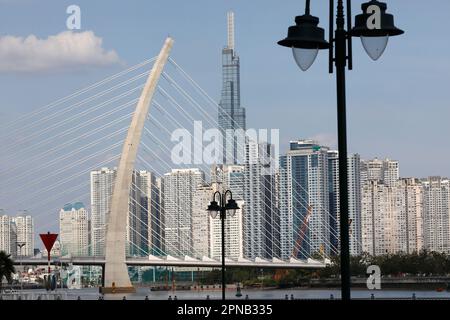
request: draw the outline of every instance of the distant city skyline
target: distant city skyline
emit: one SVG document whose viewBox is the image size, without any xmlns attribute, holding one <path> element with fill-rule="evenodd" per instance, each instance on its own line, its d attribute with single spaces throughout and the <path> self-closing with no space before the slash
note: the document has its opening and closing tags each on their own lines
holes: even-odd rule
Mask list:
<svg viewBox="0 0 450 320">
<path fill-rule="evenodd" d="M 204 172 L 198 169 L 174 169 L 160 180 L 149 171 L 135 171 L 135 184 L 131 193 L 127 233 L 128 248 L 130 256 L 163 255 L 219 258 L 220 254 L 220 235 L 219 220 L 211 218 L 206 210 L 213 192 L 227 187 L 234 191 L 240 210 L 227 219 L 227 254 L 232 259 L 279 258 L 286 260 L 290 258 L 306 259 L 318 254 L 325 258 L 338 253 L 339 243 L 339 198 L 335 197 L 336 153 L 310 140 L 293 142 L 290 151 L 281 158 L 281 171 L 278 179 L 262 170 L 268 164 L 263 145 L 255 145 L 249 155 L 259 157 L 258 163 L 249 165 L 249 157 L 244 165 L 212 166 L 211 182 L 204 178 Z M 375 255 L 418 252 L 424 250 L 450 253 L 450 208 L 447 201 L 450 197 L 449 179 L 437 177 L 404 179 L 398 176 L 399 163 L 388 159 L 360 160 L 358 154 L 348 157 L 351 221 L 351 255 L 366 253 Z M 103 244 L 97 229 L 105 230 L 105 223 L 99 223 L 98 207 L 103 208 L 109 206 L 115 169 L 103 168 L 91 173 L 92 196 L 91 211 L 81 202 L 64 204 L 59 213 L 59 237 L 61 255 L 103 256 Z M 36 254 L 35 237 L 40 226 L 35 224 L 32 216 L 24 212 L 15 217 L 2 212 L 0 216 L 0 249 L 12 254 L 28 256 Z M 146 207 L 159 202 L 158 209 Z M 134 207 L 136 199 L 140 200 L 139 209 Z M 20 243 L 26 246 L 20 251 L 16 246 Z M 158 249 L 154 240 L 158 239 Z"/>
</svg>

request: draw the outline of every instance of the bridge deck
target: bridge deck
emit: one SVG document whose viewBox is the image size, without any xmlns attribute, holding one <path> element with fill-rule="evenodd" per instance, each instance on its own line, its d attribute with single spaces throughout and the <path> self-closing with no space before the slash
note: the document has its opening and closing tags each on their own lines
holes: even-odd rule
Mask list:
<svg viewBox="0 0 450 320">
<path fill-rule="evenodd" d="M 147 257 L 137 258 L 138 257 L 127 258 L 126 263 L 129 266 L 152 266 L 191 267 L 221 267 L 221 261 L 205 258 L 201 260 L 188 257 L 184 259 L 180 259 L 168 256 L 164 258 L 153 257 L 145 258 Z M 304 269 L 314 269 L 323 268 L 327 265 L 323 262 L 310 259 L 307 261 L 292 259 L 289 261 L 284 261 L 276 259 L 272 260 L 265 260 L 261 259 L 251 260 L 242 259 L 237 261 L 226 259 L 226 267 L 254 267 L 269 268 Z M 103 266 L 105 263 L 105 257 L 62 257 L 64 258 L 53 259 L 49 262 L 53 265 L 63 263 L 84 266 Z M 47 259 L 43 258 L 25 258 L 14 261 L 15 265 L 23 264 L 24 265 L 47 265 Z"/>
</svg>

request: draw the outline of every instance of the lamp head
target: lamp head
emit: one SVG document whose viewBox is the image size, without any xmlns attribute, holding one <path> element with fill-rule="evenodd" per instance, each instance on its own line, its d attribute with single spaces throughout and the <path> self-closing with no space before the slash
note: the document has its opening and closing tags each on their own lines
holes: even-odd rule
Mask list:
<svg viewBox="0 0 450 320">
<path fill-rule="evenodd" d="M 394 23 L 394 15 L 386 13 L 387 7 L 386 3 L 375 0 L 372 0 L 366 3 L 363 3 L 361 7 L 363 12 L 355 17 L 355 27 L 351 30 L 351 35 L 357 37 L 379 37 L 388 36 L 390 37 L 400 35 L 404 33 L 404 31 L 396 27 Z"/>
<path fill-rule="evenodd" d="M 220 211 L 220 207 L 217 202 L 218 201 L 212 200 L 214 201 L 211 201 L 210 205 L 208 205 L 207 211 L 208 211 L 213 219 L 216 218 Z"/>
<path fill-rule="evenodd" d="M 227 203 L 225 209 L 226 207 L 227 214 L 231 217 L 235 216 L 236 210 L 240 209 L 235 200 L 233 199 L 229 199 Z"/>
<path fill-rule="evenodd" d="M 378 60 L 386 49 L 388 43 L 389 37 L 400 35 L 404 33 L 404 31 L 396 27 L 394 23 L 394 19 L 393 15 L 386 13 L 387 7 L 386 3 L 380 2 L 376 0 L 372 0 L 361 5 L 363 13 L 356 16 L 355 19 L 355 26 L 351 31 L 351 36 L 360 37 L 364 48 L 368 55 L 374 60 Z"/>
<path fill-rule="evenodd" d="M 329 43 L 325 40 L 324 35 L 325 33 L 323 28 L 318 27 L 319 22 L 319 18 L 310 15 L 308 9 L 306 14 L 301 16 L 297 16 L 295 20 L 296 25 L 289 27 L 288 32 L 288 36 L 284 39 L 278 42 L 279 45 L 292 48 L 294 58 L 299 67 L 305 72 L 314 62 L 320 49 L 325 49 L 329 48 Z"/>
</svg>

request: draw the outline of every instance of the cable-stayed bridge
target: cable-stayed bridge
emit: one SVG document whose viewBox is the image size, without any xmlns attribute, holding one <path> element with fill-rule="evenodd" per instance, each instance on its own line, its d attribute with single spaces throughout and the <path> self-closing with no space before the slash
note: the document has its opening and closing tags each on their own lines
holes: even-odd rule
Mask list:
<svg viewBox="0 0 450 320">
<path fill-rule="evenodd" d="M 133 168 L 149 170 L 159 177 L 175 168 L 185 169 L 196 167 L 208 173 L 211 165 L 205 163 L 185 164 L 174 164 L 171 158 L 173 147 L 172 135 L 175 130 L 183 128 L 189 133 L 193 148 L 202 146 L 204 137 L 195 137 L 194 122 L 201 122 L 204 130 L 218 127 L 217 115 L 218 105 L 206 92 L 173 58 L 167 57 L 161 67 L 159 77 L 153 79 L 154 91 L 147 101 L 143 101 L 142 91 L 148 87 L 160 56 L 142 62 L 14 120 L 2 127 L 1 142 L 4 147 L 0 159 L 1 166 L 0 177 L 1 181 L 0 204 L 5 210 L 12 211 L 26 210 L 33 215 L 37 233 L 45 232 L 50 229 L 57 230 L 58 212 L 67 203 L 79 202 L 93 203 L 90 172 L 105 167 L 120 167 L 119 160 L 124 157 L 124 150 L 133 143 L 123 144 L 130 132 L 130 121 L 135 120 L 136 104 L 149 103 L 150 109 L 145 115 L 138 143 L 139 149 L 133 162 Z M 132 197 L 127 192 L 128 208 L 126 225 L 119 223 L 126 246 L 141 256 L 116 259 L 124 266 L 171 266 L 220 267 L 220 260 L 205 257 L 204 253 L 195 251 L 191 234 L 184 234 L 175 244 L 165 240 L 163 233 L 151 233 L 153 223 L 161 229 L 169 229 L 163 217 L 154 213 L 156 204 L 151 201 L 146 205 Z M 330 256 L 337 253 L 336 245 L 330 242 L 330 238 L 314 229 L 300 213 L 293 211 L 293 218 L 304 224 L 300 228 L 292 228 L 293 238 L 292 249 L 300 254 L 286 259 L 281 259 L 267 250 L 254 259 L 227 258 L 227 266 L 277 268 L 322 268 L 328 262 Z M 60 261 L 81 265 L 106 265 L 108 259 L 103 255 L 91 257 L 81 253 L 79 257 L 68 258 L 62 257 Z M 293 191 L 293 196 L 305 209 L 309 192 L 294 180 L 297 187 Z M 329 219 L 316 220 L 315 224 L 336 233 L 337 219 L 325 211 Z M 96 240 L 96 245 L 114 249 L 118 243 L 107 244 L 107 217 L 103 217 L 102 237 Z M 37 265 L 47 263 L 42 258 L 18 259 L 25 264 Z M 147 194 L 132 178 L 128 189 L 139 194 Z M 312 247 L 311 241 L 319 241 L 324 250 L 309 252 L 303 244 Z M 188 199 L 178 199 L 176 203 L 165 203 L 177 207 L 193 206 Z M 105 210 L 111 212 L 112 193 L 105 203 Z M 93 243 L 77 249 L 81 252 L 92 250 Z M 136 208 L 149 215 L 145 219 L 130 208 Z M 281 252 L 280 244 L 271 242 L 274 252 Z M 161 191 L 160 197 L 169 202 L 173 201 Z M 263 229 L 263 241 L 272 241 Z M 189 254 L 180 249 L 180 243 L 189 248 Z M 281 229 L 280 222 L 275 220 L 273 227 Z M 261 228 L 267 228 L 267 221 L 263 221 Z M 164 244 L 160 246 L 153 246 L 150 242 Z M 326 211 L 325 203 L 320 210 Z M 131 240 L 130 233 L 136 238 Z"/>
</svg>

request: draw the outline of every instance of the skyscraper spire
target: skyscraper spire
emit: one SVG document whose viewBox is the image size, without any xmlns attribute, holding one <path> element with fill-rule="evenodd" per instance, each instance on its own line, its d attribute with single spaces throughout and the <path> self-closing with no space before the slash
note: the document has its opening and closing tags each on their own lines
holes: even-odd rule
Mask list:
<svg viewBox="0 0 450 320">
<path fill-rule="evenodd" d="M 229 11 L 227 15 L 227 19 L 228 23 L 227 27 L 228 33 L 227 31 L 228 39 L 228 43 L 227 48 L 230 49 L 234 50 L 235 44 L 235 37 L 234 18 L 234 12 L 230 11 Z"/>
<path fill-rule="evenodd" d="M 234 13 L 230 11 L 227 15 L 228 28 L 227 39 L 227 44 L 222 51 L 222 76 L 223 82 L 221 100 L 219 104 L 218 117 L 218 123 L 223 139 L 223 164 L 235 164 L 242 163 L 244 159 L 244 153 L 245 149 L 235 136 L 240 134 L 246 130 L 246 122 L 245 109 L 241 107 L 240 100 L 240 66 L 239 57 L 234 50 L 235 42 Z"/>
</svg>

